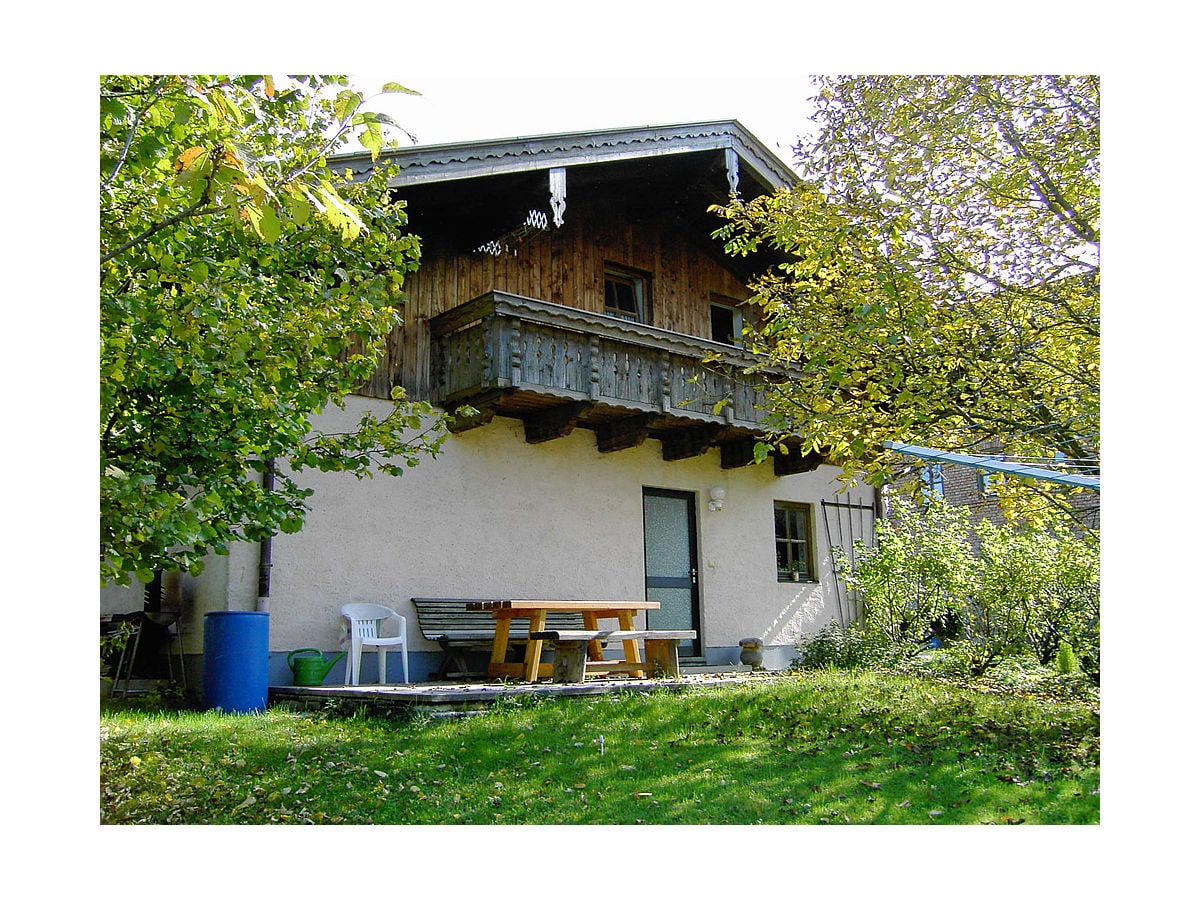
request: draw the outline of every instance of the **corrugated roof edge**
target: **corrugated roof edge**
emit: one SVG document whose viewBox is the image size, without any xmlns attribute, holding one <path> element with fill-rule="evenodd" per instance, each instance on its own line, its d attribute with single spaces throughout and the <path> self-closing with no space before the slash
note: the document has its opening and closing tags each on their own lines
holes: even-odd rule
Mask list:
<svg viewBox="0 0 1200 900">
<path fill-rule="evenodd" d="M 716 149 L 732 148 L 744 165 L 749 165 L 761 181 L 773 188 L 794 186 L 799 180 L 798 175 L 735 119 L 722 121 L 613 129 L 416 146 L 386 150 L 380 156 L 399 165 L 402 171 L 393 181 L 394 186 L 471 178 L 489 175 Z M 331 158 L 330 164 L 362 171 L 372 166 L 369 152 L 342 154 Z"/>
</svg>

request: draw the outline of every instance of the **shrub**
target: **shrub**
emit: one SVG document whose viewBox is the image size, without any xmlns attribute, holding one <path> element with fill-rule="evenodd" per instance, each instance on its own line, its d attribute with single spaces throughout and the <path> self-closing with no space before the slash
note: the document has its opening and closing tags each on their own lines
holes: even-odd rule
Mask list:
<svg viewBox="0 0 1200 900">
<path fill-rule="evenodd" d="M 1068 675 L 1072 674 L 1078 670 L 1079 665 L 1074 653 L 1070 644 L 1064 642 L 1060 643 L 1056 661 L 1056 669 L 1060 675 Z"/>
<path fill-rule="evenodd" d="M 1045 576 L 1046 552 L 1037 532 L 1013 529 L 984 520 L 976 528 L 980 543 L 980 563 L 969 603 L 965 606 L 966 629 L 971 638 L 968 643 L 972 674 L 981 675 L 1001 657 L 1022 653 L 1025 647 L 1035 603 Z"/>
<path fill-rule="evenodd" d="M 888 661 L 895 654 L 890 653 L 887 643 L 875 635 L 870 634 L 856 623 L 846 627 L 831 623 L 819 631 L 802 639 L 796 646 L 801 655 L 793 663 L 793 669 L 828 669 L 847 670 L 872 668 Z"/>
<path fill-rule="evenodd" d="M 960 641 L 937 648 L 926 650 L 906 660 L 903 666 L 903 670 L 943 677 L 964 678 L 970 675 L 971 657 Z"/>
<path fill-rule="evenodd" d="M 964 660 L 970 675 L 981 675 L 1005 658 L 1031 653 L 1042 666 L 1054 666 L 1060 647 L 1068 645 L 1082 671 L 1099 684 L 1099 545 L 1054 526 L 1046 528 L 995 524 L 984 519 L 975 529 L 980 551 L 973 551 L 967 508 L 950 506 L 935 498 L 920 506 L 904 498 L 895 502 L 891 519 L 877 522 L 878 546 L 868 548 L 856 543 L 857 564 L 852 570 L 842 553 L 837 561 L 846 585 L 862 597 L 864 637 L 886 644 L 902 657 L 916 657 L 937 637 L 940 644 L 954 644 L 955 665 Z M 836 640 L 822 635 L 808 651 L 814 659 L 856 658 Z"/>
<path fill-rule="evenodd" d="M 1088 656 L 1098 657 L 1099 576 L 1099 545 L 1055 527 L 1039 528 L 1000 526 L 984 521 L 977 527 L 983 563 L 979 585 L 972 598 L 970 631 L 982 645 L 980 667 L 986 669 L 991 659 L 1008 653 L 1031 652 L 1043 666 L 1054 666 L 1061 647 L 1069 645 L 1068 652 L 1088 644 Z"/>
<path fill-rule="evenodd" d="M 1097 682 L 1099 678 L 1100 562 L 1099 543 L 1061 531 L 1051 530 L 1043 534 L 1042 540 L 1046 548 L 1047 560 L 1032 611 L 1028 637 L 1031 649 L 1045 665 L 1053 662 L 1061 646 L 1067 643 L 1075 655 L 1080 668 Z"/>
<path fill-rule="evenodd" d="M 968 510 L 935 499 L 922 506 L 902 499 L 894 503 L 892 519 L 877 521 L 877 546 L 869 548 L 856 544 L 857 565 L 851 570 L 844 566 L 846 585 L 863 597 L 864 625 L 868 633 L 881 637 L 906 656 L 922 651 L 936 624 L 943 625 L 959 614 L 977 579 L 979 560 L 974 557 L 969 539 Z"/>
<path fill-rule="evenodd" d="M 1053 671 L 1043 665 L 1033 656 L 1026 654 L 1015 654 L 996 659 L 989 669 L 988 675 L 991 680 L 1009 687 L 1026 690 L 1033 688 L 1053 675 Z"/>
</svg>

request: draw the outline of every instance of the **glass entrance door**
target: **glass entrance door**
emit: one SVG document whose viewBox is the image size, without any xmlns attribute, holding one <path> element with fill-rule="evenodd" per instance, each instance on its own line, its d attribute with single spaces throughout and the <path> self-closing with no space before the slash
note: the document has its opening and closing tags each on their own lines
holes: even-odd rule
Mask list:
<svg viewBox="0 0 1200 900">
<path fill-rule="evenodd" d="M 696 630 L 698 636 L 694 642 L 680 642 L 680 656 L 701 656 L 702 637 L 700 627 L 694 494 L 646 488 L 643 492 L 646 580 L 646 599 L 660 602 L 661 609 L 647 611 L 647 624 L 650 629 Z"/>
</svg>

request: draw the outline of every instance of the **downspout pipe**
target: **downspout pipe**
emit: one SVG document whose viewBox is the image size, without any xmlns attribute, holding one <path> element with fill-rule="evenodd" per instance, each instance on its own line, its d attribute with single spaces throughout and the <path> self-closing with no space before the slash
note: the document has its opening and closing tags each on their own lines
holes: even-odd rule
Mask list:
<svg viewBox="0 0 1200 900">
<path fill-rule="evenodd" d="M 258 584 L 258 594 L 256 606 L 256 610 L 262 612 L 269 612 L 270 585 L 272 562 L 272 537 L 269 535 L 260 542 L 260 550 Z M 275 458 L 268 458 L 265 462 L 262 478 L 262 485 L 264 492 L 268 494 L 274 490 Z"/>
</svg>

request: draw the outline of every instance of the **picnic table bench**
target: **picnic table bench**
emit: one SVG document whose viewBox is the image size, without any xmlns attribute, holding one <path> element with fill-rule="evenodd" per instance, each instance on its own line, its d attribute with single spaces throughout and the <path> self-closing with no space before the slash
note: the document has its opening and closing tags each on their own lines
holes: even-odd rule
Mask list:
<svg viewBox="0 0 1200 900">
<path fill-rule="evenodd" d="M 600 633 L 600 620 L 616 618 L 620 632 L 629 633 L 636 631 L 634 617 L 640 613 L 661 608 L 659 601 L 623 600 L 527 599 L 473 601 L 468 605 L 470 610 L 488 610 L 495 619 L 496 628 L 488 674 L 497 677 L 517 677 L 529 682 L 553 675 L 553 665 L 540 661 L 544 642 L 535 635 L 551 628 L 549 615 L 568 612 L 582 614 L 583 628 L 567 626 L 565 630 L 582 630 Z M 589 664 L 594 672 L 603 669 L 644 676 L 646 670 L 637 641 L 630 638 L 621 641 L 623 658 L 619 660 L 604 660 L 600 639 L 585 640 Z M 526 637 L 524 659 L 520 664 L 507 661 L 511 650 L 510 632 L 514 625 L 523 630 Z"/>
<path fill-rule="evenodd" d="M 438 644 L 443 651 L 442 663 L 433 678 L 476 677 L 487 675 L 486 670 L 472 671 L 468 665 L 467 654 L 472 651 L 491 652 L 496 632 L 496 619 L 492 612 L 479 609 L 469 609 L 468 604 L 501 602 L 446 598 L 410 598 L 416 610 L 421 634 L 425 639 Z M 576 611 L 548 613 L 546 627 L 569 629 L 582 629 L 584 625 L 582 614 Z M 510 623 L 508 636 L 510 644 L 525 644 L 529 639 L 529 621 L 516 620 Z"/>
<path fill-rule="evenodd" d="M 676 677 L 680 674 L 678 651 L 679 641 L 696 639 L 695 630 L 610 630 L 546 629 L 529 633 L 528 640 L 553 642 L 554 650 L 553 680 L 557 682 L 583 682 L 588 671 L 628 671 Z M 591 642 L 624 641 L 645 641 L 645 661 L 589 659 L 588 648 Z"/>
</svg>

